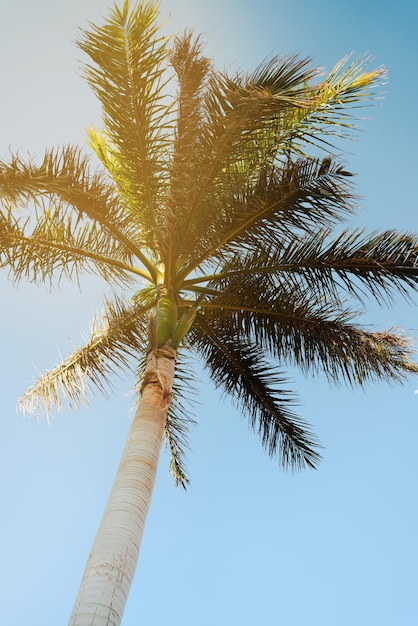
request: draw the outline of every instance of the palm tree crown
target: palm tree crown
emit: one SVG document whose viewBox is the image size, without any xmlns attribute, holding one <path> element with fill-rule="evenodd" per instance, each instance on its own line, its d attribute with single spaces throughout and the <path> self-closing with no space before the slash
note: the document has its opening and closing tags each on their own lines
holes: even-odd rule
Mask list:
<svg viewBox="0 0 418 626">
<path fill-rule="evenodd" d="M 38 282 L 77 278 L 82 272 L 92 272 L 117 288 L 119 295 L 105 303 L 102 323 L 96 327 L 89 342 L 40 379 L 21 399 L 25 410 L 60 408 L 63 400 L 74 406 L 94 387 L 104 391 L 119 368 L 135 368 L 140 393 L 145 355 L 170 344 L 180 358 L 185 349 L 199 354 L 218 388 L 231 395 L 270 455 L 277 456 L 284 467 L 315 467 L 319 459 L 317 439 L 292 409 L 293 397 L 282 369 L 287 365 L 300 367 L 303 372 L 323 372 L 331 381 L 362 385 L 374 379 L 400 380 L 417 369 L 408 340 L 393 332 L 373 332 L 355 324 L 356 310 L 367 296 L 383 302 L 416 286 L 418 279 L 417 236 L 391 231 L 369 233 L 339 227 L 355 208 L 350 175 L 334 153 L 333 142 L 354 128 L 350 110 L 369 99 L 384 76 L 384 69 L 366 70 L 367 59 L 343 60 L 324 78 L 308 59 L 278 56 L 262 63 L 254 72 L 231 75 L 214 69 L 203 53 L 200 39 L 188 31 L 172 40 L 161 34 L 157 5 L 146 0 L 137 5 L 115 6 L 102 26 L 93 25 L 80 36 L 79 47 L 90 57 L 84 75 L 102 104 L 103 130 L 88 129 L 88 142 L 101 164 L 97 170 L 83 151 L 71 146 L 47 151 L 40 165 L 17 154 L 0 165 L 1 220 L 0 225 L 1 261 L 17 282 L 23 277 Z M 180 383 L 168 414 L 166 434 L 172 453 L 172 467 L 177 484 L 187 484 L 183 456 L 188 420 L 182 410 Z"/>
</svg>

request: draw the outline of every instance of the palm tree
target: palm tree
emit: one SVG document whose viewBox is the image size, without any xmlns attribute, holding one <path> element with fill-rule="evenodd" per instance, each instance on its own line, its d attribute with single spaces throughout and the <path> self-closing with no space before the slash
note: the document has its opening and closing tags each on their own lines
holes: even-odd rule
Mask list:
<svg viewBox="0 0 418 626">
<path fill-rule="evenodd" d="M 92 272 L 115 288 L 88 343 L 46 374 L 22 397 L 21 406 L 26 411 L 61 409 L 63 401 L 74 407 L 95 388 L 106 392 L 114 375 L 126 368 L 136 374 L 137 408 L 111 494 L 91 552 L 70 622 L 71 626 L 119 625 L 134 572 L 164 436 L 171 451 L 171 468 L 176 484 L 187 487 L 184 454 L 190 418 L 183 409 L 189 375 L 181 356 L 188 351 L 200 356 L 217 386 L 233 398 L 268 453 L 286 468 L 314 468 L 320 459 L 318 442 L 308 426 L 293 412 L 284 366 L 298 366 L 304 373 L 321 372 L 331 381 L 363 386 L 373 380 L 401 381 L 417 369 L 408 340 L 392 331 L 373 332 L 354 323 L 367 297 L 387 303 L 398 293 L 406 296 L 418 283 L 418 237 L 392 230 L 370 233 L 339 227 L 355 208 L 349 173 L 335 155 L 333 144 L 355 126 L 349 110 L 370 99 L 385 70 L 366 70 L 367 59 L 343 60 L 323 79 L 307 58 L 273 57 L 250 74 L 217 72 L 203 53 L 200 39 L 188 31 L 170 41 L 160 30 L 157 4 L 147 0 L 134 6 L 114 7 L 102 26 L 91 25 L 82 35 L 78 46 L 91 58 L 84 74 L 102 104 L 104 130 L 88 129 L 89 144 L 101 164 L 94 167 L 83 151 L 72 146 L 47 151 L 40 165 L 17 154 L 0 165 L 0 225 L 1 265 L 8 268 L 14 281 L 24 278 L 41 283 L 77 278 L 83 272 Z"/>
</svg>

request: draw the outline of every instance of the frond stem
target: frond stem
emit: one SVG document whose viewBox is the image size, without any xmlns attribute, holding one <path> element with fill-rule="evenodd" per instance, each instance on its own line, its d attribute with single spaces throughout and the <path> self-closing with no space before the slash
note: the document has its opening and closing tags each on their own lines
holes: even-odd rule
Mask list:
<svg viewBox="0 0 418 626">
<path fill-rule="evenodd" d="M 115 237 L 117 239 L 127 247 L 133 254 L 144 266 L 148 271 L 150 275 L 143 276 L 150 280 L 150 276 L 155 284 L 157 280 L 157 272 L 153 264 L 143 252 L 127 237 L 118 229 L 114 225 L 110 223 L 105 219 L 101 218 L 100 219 L 94 218 L 107 228 L 108 228 Z"/>
<path fill-rule="evenodd" d="M 116 259 L 90 252 L 84 249 L 59 243 L 45 239 L 36 239 L 35 241 L 36 245 L 49 249 L 53 248 L 65 252 L 69 252 L 84 258 L 88 258 L 96 262 L 115 267 L 122 270 L 135 274 L 149 281 L 153 281 L 150 274 L 142 269 L 125 263 Z M 33 243 L 34 241 L 27 237 L 15 237 L 17 245 L 22 242 Z M 13 242 L 10 247 L 14 247 Z"/>
</svg>

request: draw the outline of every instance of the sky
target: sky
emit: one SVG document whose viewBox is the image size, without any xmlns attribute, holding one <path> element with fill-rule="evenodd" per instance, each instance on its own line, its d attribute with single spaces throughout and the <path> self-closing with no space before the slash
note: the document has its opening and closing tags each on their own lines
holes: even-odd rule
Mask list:
<svg viewBox="0 0 418 626">
<path fill-rule="evenodd" d="M 411 379 L 402 386 L 377 385 L 354 391 L 292 373 L 294 389 L 300 397 L 300 415 L 312 424 L 325 449 L 319 470 L 285 474 L 265 453 L 237 410 L 221 397 L 196 364 L 198 403 L 193 409 L 198 424 L 192 431 L 187 462 L 192 481 L 187 493 L 175 488 L 168 474 L 168 455 L 163 452 L 137 570 L 122 625 L 185 626 L 276 624 L 322 626 L 409 626 L 418 623 L 417 570 L 417 499 L 418 379 Z M 2 622 L 11 626 L 66 626 L 88 554 L 115 474 L 132 415 L 131 379 L 121 380 L 111 398 L 93 397 L 88 408 L 60 413 L 49 423 L 21 416 L 15 402 L 39 373 L 51 367 L 88 336 L 91 317 L 100 311 L 106 284 L 87 276 L 79 286 L 63 284 L 53 292 L 24 282 L 14 287 L 4 271 L 0 276 L 1 517 L 0 526 L 0 599 Z M 386 65 L 389 77 L 382 102 L 366 110 L 356 142 L 347 143 L 344 157 L 355 176 L 361 207 L 354 224 L 378 230 L 392 227 L 418 232 L 416 198 L 417 142 L 416 107 L 418 88 L 413 72 L 418 63 L 417 6 L 415 2 L 303 0 L 194 0 L 161 0 L 161 14 L 170 32 L 191 28 L 204 34 L 208 51 L 218 67 L 252 69 L 265 58 L 277 53 L 311 56 L 315 64 L 329 69 L 346 54 L 372 54 L 374 66 Z M 46 147 L 84 142 L 86 126 L 100 124 L 100 109 L 80 73 L 81 52 L 74 46 L 78 28 L 101 19 L 111 4 L 106 0 L 0 0 L 0 56 L 2 60 L 0 111 L 0 160 L 7 160 L 10 148 L 41 158 Z M 417 299 L 411 305 L 400 299 L 390 310 L 370 304 L 363 321 L 379 328 L 399 327 L 418 339 Z"/>
</svg>

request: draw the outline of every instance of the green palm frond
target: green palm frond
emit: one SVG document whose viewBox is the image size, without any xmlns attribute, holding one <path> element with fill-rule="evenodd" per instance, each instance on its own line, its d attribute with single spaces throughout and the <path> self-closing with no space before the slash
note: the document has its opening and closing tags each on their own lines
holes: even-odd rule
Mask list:
<svg viewBox="0 0 418 626">
<path fill-rule="evenodd" d="M 89 272 L 100 276 L 111 284 L 131 284 L 134 274 L 144 277 L 144 272 L 126 263 L 126 250 L 119 241 L 111 238 L 97 223 L 74 216 L 74 212 L 70 210 L 66 211 L 58 201 L 58 205 L 41 197 L 37 202 L 31 216 L 27 218 L 16 218 L 14 209 L 0 211 L 0 267 L 7 268 L 14 281 L 18 282 L 23 278 L 40 283 L 59 281 L 64 275 L 67 279 L 78 278 L 82 272 Z"/>
<path fill-rule="evenodd" d="M 38 413 L 45 409 L 48 415 L 54 408 L 61 411 L 63 402 L 75 408 L 83 401 L 87 401 L 94 388 L 105 395 L 112 386 L 112 378 L 125 370 L 134 370 L 140 357 L 144 353 L 147 344 L 148 306 L 140 307 L 125 303 L 119 298 L 115 297 L 113 301 L 106 301 L 101 323 L 94 322 L 91 338 L 86 345 L 75 350 L 73 354 L 56 367 L 43 375 L 20 399 L 19 404 L 22 411 L 30 413 Z"/>
<path fill-rule="evenodd" d="M 315 75 L 317 71 L 308 68 L 309 60 L 300 60 L 295 57 L 277 58 L 260 66 L 253 76 L 239 75 L 230 79 L 225 73 L 213 72 L 208 80 L 204 103 L 204 121 L 200 129 L 200 150 L 199 169 L 196 173 L 194 191 L 186 217 L 186 229 L 192 224 L 203 200 L 217 179 L 238 163 L 248 163 L 248 154 L 254 152 L 254 133 L 258 133 L 269 127 L 279 112 L 293 106 L 304 106 L 304 100 L 300 86 Z"/>
<path fill-rule="evenodd" d="M 221 187 L 230 180 L 232 172 L 234 181 L 240 180 L 242 184 L 248 175 L 253 176 L 260 168 L 269 167 L 277 160 L 282 163 L 293 152 L 309 159 L 313 156 L 302 149 L 303 143 L 321 145 L 328 152 L 333 151 L 333 146 L 325 138 L 339 137 L 341 130 L 353 127 L 347 105 L 363 104 L 375 87 L 381 83 L 384 76 L 383 68 L 366 72 L 367 59 L 360 58 L 347 67 L 346 60 L 342 61 L 321 84 L 312 84 L 312 79 L 318 76 L 318 69 L 308 67 L 311 60 L 294 57 L 277 57 L 265 62 L 251 75 L 238 75 L 232 79 L 221 73 L 213 73 L 208 84 L 206 100 L 206 123 L 201 130 L 201 176 L 197 175 L 195 181 L 195 196 L 190 208 L 186 224 L 192 224 L 207 193 L 217 184 Z"/>
<path fill-rule="evenodd" d="M 185 454 L 189 446 L 188 439 L 190 429 L 197 423 L 191 415 L 194 402 L 194 383 L 196 379 L 191 372 L 189 365 L 182 357 L 182 353 L 178 353 L 176 364 L 176 376 L 173 387 L 173 398 L 168 412 L 167 421 L 165 429 L 165 439 L 171 455 L 170 466 L 169 470 L 173 477 L 176 486 L 182 486 L 185 490 L 190 481 L 185 463 Z"/>
<path fill-rule="evenodd" d="M 231 335 L 216 322 L 212 324 L 206 317 L 199 315 L 192 330 L 192 345 L 204 359 L 204 363 L 209 370 L 216 385 L 231 397 L 233 402 L 242 410 L 243 417 L 248 418 L 250 426 L 260 437 L 263 446 L 270 456 L 276 456 L 284 468 L 301 469 L 305 467 L 315 468 L 320 459 L 317 440 L 304 421 L 290 410 L 289 405 L 294 403 L 294 395 L 282 387 L 287 383 L 279 371 L 270 365 L 259 348 Z"/>
<path fill-rule="evenodd" d="M 207 319 L 223 327 L 225 332 L 239 340 L 249 337 L 281 362 L 286 362 L 301 369 L 305 373 L 324 373 L 331 382 L 355 385 L 379 380 L 402 381 L 411 373 L 418 372 L 418 365 L 411 360 L 414 354 L 413 346 L 408 339 L 391 331 L 379 332 L 370 332 L 352 323 L 357 316 L 353 311 L 340 309 L 339 303 L 318 300 L 305 290 L 299 292 L 293 284 L 287 292 L 283 285 L 276 292 L 272 291 L 261 298 L 255 292 L 256 285 L 255 281 L 244 290 L 241 285 L 231 284 L 230 289 L 203 302 Z"/>
<path fill-rule="evenodd" d="M 190 234 L 180 224 L 182 216 L 188 213 L 193 195 L 196 182 L 200 173 L 200 162 L 202 158 L 202 151 L 200 143 L 200 129 L 203 123 L 203 96 L 205 87 L 211 67 L 211 63 L 202 53 L 202 45 L 199 37 L 194 37 L 191 32 L 186 31 L 183 35 L 174 38 L 174 44 L 170 56 L 170 62 L 175 72 L 178 83 L 178 92 L 175 100 L 176 120 L 176 130 L 173 147 L 172 161 L 170 165 L 170 184 L 169 203 L 166 210 L 165 232 L 166 242 L 161 244 L 161 248 L 167 247 L 166 255 L 181 254 L 185 247 L 183 240 L 188 240 Z"/>
<path fill-rule="evenodd" d="M 168 52 L 167 39 L 159 33 L 158 8 L 155 2 L 144 1 L 131 8 L 127 1 L 121 8 L 114 7 L 103 26 L 90 25 L 90 30 L 83 31 L 78 45 L 90 58 L 92 63 L 86 66 L 85 77 L 102 104 L 107 157 L 103 159 L 104 148 L 98 149 L 98 154 L 116 182 L 129 212 L 142 225 L 142 234 L 148 246 L 153 246 L 161 195 L 166 187 L 167 173 L 165 162 L 167 146 L 172 133 L 172 119 L 164 95 L 163 62 L 167 60 Z"/>
<path fill-rule="evenodd" d="M 371 295 L 381 304 L 390 304 L 393 300 L 395 293 L 399 293 L 408 298 L 418 283 L 418 237 L 412 234 L 399 232 L 392 230 L 368 233 L 363 229 L 351 231 L 345 230 L 334 239 L 330 239 L 329 231 L 300 241 L 296 239 L 282 252 L 280 260 L 282 271 L 287 274 L 296 274 L 302 276 L 305 284 L 320 292 L 325 284 L 328 290 L 337 289 L 345 291 L 351 296 L 363 303 L 363 298 Z"/>
<path fill-rule="evenodd" d="M 274 168 L 268 172 L 261 171 L 256 181 L 231 197 L 216 198 L 212 200 L 213 205 L 203 203 L 202 209 L 203 215 L 195 226 L 196 236 L 200 238 L 194 242 L 194 258 L 178 276 L 182 279 L 193 270 L 212 257 L 224 262 L 226 256 L 239 254 L 249 249 L 255 252 L 261 247 L 271 245 L 272 241 L 279 245 L 286 241 L 291 241 L 298 231 L 305 232 L 329 227 L 342 219 L 353 211 L 351 187 L 348 181 L 350 174 L 340 165 L 327 158 L 322 160 L 307 159 L 287 164 L 279 169 Z M 202 223 L 206 222 L 207 226 L 202 229 Z"/>
<path fill-rule="evenodd" d="M 80 216 L 86 215 L 90 218 L 99 222 L 105 229 L 112 230 L 115 235 L 127 228 L 129 223 L 126 219 L 118 198 L 115 193 L 115 188 L 105 180 L 102 174 L 90 170 L 88 157 L 79 149 L 69 146 L 62 149 L 47 150 L 41 163 L 37 165 L 30 157 L 26 161 L 19 155 L 13 155 L 9 163 L 0 163 L 0 196 L 3 204 L 17 208 L 34 203 L 40 198 L 54 196 L 58 198 L 66 205 L 71 205 Z"/>
<path fill-rule="evenodd" d="M 92 219 L 107 219 L 122 230 L 127 226 L 128 222 L 123 222 L 123 212 L 116 194 L 116 188 L 106 180 L 102 173 L 91 171 L 89 157 L 85 155 L 81 149 L 71 146 L 66 146 L 60 149 L 47 150 L 39 166 L 29 155 L 25 161 L 20 154 L 12 154 L 9 163 L 0 162 L 0 189 L 2 202 L 10 206 L 18 207 L 24 200 L 35 202 L 38 196 L 45 195 L 56 195 L 64 201 L 74 206 L 80 214 L 86 213 Z"/>
<path fill-rule="evenodd" d="M 330 229 L 325 229 L 315 233 L 306 233 L 302 238 L 296 235 L 287 241 L 272 241 L 256 250 L 238 252 L 224 263 L 215 274 L 204 276 L 201 280 L 213 291 L 227 291 L 232 283 L 238 288 L 252 290 L 258 285 L 260 290 L 279 290 L 292 283 L 301 291 L 309 291 L 317 297 L 340 304 L 347 294 L 362 303 L 365 298 L 371 295 L 381 304 L 389 304 L 397 292 L 408 298 L 418 281 L 418 239 L 416 235 L 389 230 L 380 233 L 376 232 L 368 233 L 361 229 L 351 231 L 345 230 L 332 240 Z M 192 288 L 200 284 L 199 278 L 184 282 Z"/>
<path fill-rule="evenodd" d="M 207 177 L 208 182 L 214 179 L 219 170 L 240 159 L 245 155 L 245 148 L 252 145 L 253 133 L 270 127 L 280 113 L 284 110 L 308 106 L 309 102 L 304 86 L 318 74 L 317 69 L 309 67 L 311 59 L 299 59 L 296 55 L 285 57 L 278 56 L 261 64 L 253 74 L 238 73 L 232 78 L 222 72 L 214 72 L 210 79 L 205 100 L 206 123 L 202 131 L 202 144 L 210 156 L 211 170 Z"/>
<path fill-rule="evenodd" d="M 348 181 L 350 174 L 338 163 L 327 158 L 322 160 L 311 159 L 299 160 L 294 163 L 289 162 L 279 170 L 273 168 L 269 171 L 261 170 L 256 182 L 236 196 L 235 204 L 227 217 L 231 223 L 226 226 L 226 232 L 217 246 L 221 251 L 224 246 L 232 246 L 235 251 L 243 246 L 259 247 L 261 240 L 281 242 L 289 237 L 293 238 L 298 231 L 309 232 L 313 229 L 326 228 L 340 221 L 353 211 L 353 195 Z"/>
<path fill-rule="evenodd" d="M 279 90 L 267 87 L 275 82 L 266 78 L 264 87 L 249 79 L 260 105 L 246 108 L 249 101 L 242 86 L 243 77 L 226 81 L 235 84 L 235 89 L 230 88 L 237 102 L 236 106 L 231 102 L 218 105 L 218 96 L 213 97 L 213 115 L 207 114 L 207 125 L 214 137 L 205 140 L 205 126 L 201 129 L 202 139 L 201 158 L 194 151 L 193 160 L 201 165 L 194 167 L 193 191 L 195 195 L 185 216 L 185 224 L 180 220 L 182 232 L 209 233 L 214 224 L 227 210 L 233 197 L 243 193 L 250 193 L 260 181 L 280 178 L 278 174 L 290 165 L 294 167 L 294 155 L 303 157 L 299 163 L 312 160 L 312 155 L 302 148 L 304 144 L 321 143 L 326 152 L 331 153 L 335 150 L 329 141 L 339 136 L 341 129 L 352 128 L 350 112 L 354 102 L 364 105 L 366 99 L 384 77 L 383 69 L 365 72 L 367 60 L 359 59 L 347 67 L 345 62 L 339 63 L 339 70 L 334 69 L 324 83 L 311 85 L 309 79 L 315 76 L 315 71 L 305 68 L 309 75 L 297 86 L 302 67 L 308 64 L 307 60 L 298 62 L 294 57 L 289 60 L 290 75 L 293 67 L 298 77 L 292 85 L 295 97 L 293 105 L 278 107 L 276 100 L 280 101 Z M 269 109 L 270 95 L 278 109 L 272 116 Z M 231 134 L 231 145 L 221 134 Z M 326 163 L 328 159 L 316 159 L 317 163 Z M 272 61 L 267 76 L 275 66 Z M 250 122 L 246 117 L 247 112 L 252 116 Z M 292 79 L 288 75 L 289 85 Z M 340 166 L 341 172 L 346 171 Z"/>
<path fill-rule="evenodd" d="M 373 98 L 380 98 L 376 89 L 382 85 L 386 78 L 386 70 L 382 67 L 370 70 L 371 56 L 361 56 L 350 62 L 350 55 L 337 63 L 321 83 L 306 85 L 306 89 L 310 96 L 309 105 L 303 108 L 286 110 L 277 121 L 275 151 L 277 155 L 293 153 L 306 158 L 311 156 L 307 149 L 318 148 L 328 153 L 336 151 L 335 143 L 337 140 L 351 138 L 353 130 L 357 128 L 358 118 L 353 114 L 353 110 L 360 107 L 369 106 Z"/>
<path fill-rule="evenodd" d="M 105 179 L 103 173 L 90 171 L 89 160 L 79 149 L 70 146 L 60 149 L 47 151 L 40 165 L 36 165 L 30 158 L 26 162 L 18 155 L 12 155 L 11 163 L 0 163 L 0 200 L 5 208 L 18 209 L 24 207 L 34 207 L 45 208 L 45 198 L 52 204 L 56 221 L 60 221 L 59 212 L 63 212 L 63 221 L 70 206 L 80 219 L 89 218 L 103 229 L 102 239 L 109 238 L 109 246 L 116 250 L 115 242 L 120 243 L 117 247 L 119 260 L 129 264 L 136 256 L 148 271 L 144 276 L 149 278 L 156 272 L 142 248 L 143 244 L 141 225 L 131 219 L 114 186 Z"/>
<path fill-rule="evenodd" d="M 373 70 L 368 69 L 373 59 L 368 55 L 364 55 L 351 60 L 352 55 L 347 55 L 335 65 L 320 85 L 318 90 L 321 95 L 322 102 L 326 102 L 328 109 L 334 107 L 338 111 L 343 110 L 345 115 L 347 115 L 347 105 L 350 105 L 350 109 L 361 107 L 365 105 L 369 105 L 371 99 L 376 97 L 376 88 L 381 86 L 387 75 L 385 67 L 379 67 Z M 332 100 L 327 99 L 327 96 L 331 96 Z"/>
</svg>

